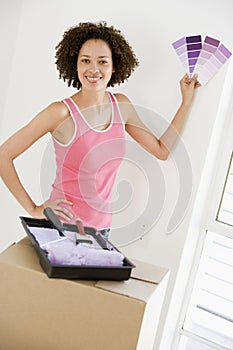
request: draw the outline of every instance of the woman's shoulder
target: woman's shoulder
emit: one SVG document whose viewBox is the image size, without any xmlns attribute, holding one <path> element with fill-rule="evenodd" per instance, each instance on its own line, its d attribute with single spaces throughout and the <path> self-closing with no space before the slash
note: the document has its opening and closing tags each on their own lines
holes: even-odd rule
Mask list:
<svg viewBox="0 0 233 350">
<path fill-rule="evenodd" d="M 53 101 L 48 104 L 35 118 L 36 120 L 40 120 L 42 124 L 43 123 L 47 125 L 47 127 L 50 131 L 55 129 L 59 125 L 68 118 L 70 117 L 69 111 L 66 105 L 61 101 Z"/>
<path fill-rule="evenodd" d="M 115 93 L 114 95 L 117 101 L 122 118 L 126 124 L 131 116 L 135 113 L 132 102 L 130 100 L 125 94 L 121 93 Z"/>
<path fill-rule="evenodd" d="M 115 93 L 112 95 L 114 95 L 117 101 L 117 102 L 122 103 L 131 103 L 130 99 L 125 94 L 121 93 Z"/>
<path fill-rule="evenodd" d="M 47 108 L 49 110 L 54 113 L 56 113 L 60 115 L 60 116 L 64 115 L 63 116 L 67 114 L 68 109 L 66 105 L 63 101 L 63 100 L 59 101 L 54 101 L 49 104 Z"/>
<path fill-rule="evenodd" d="M 47 107 L 47 111 L 52 117 L 58 121 L 62 121 L 68 117 L 69 115 L 69 110 L 65 103 L 62 101 L 52 101 Z"/>
</svg>

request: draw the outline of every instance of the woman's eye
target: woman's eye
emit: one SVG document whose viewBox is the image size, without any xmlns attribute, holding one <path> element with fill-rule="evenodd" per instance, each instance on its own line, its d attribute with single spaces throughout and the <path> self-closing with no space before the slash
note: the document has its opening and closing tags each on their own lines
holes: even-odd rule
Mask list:
<svg viewBox="0 0 233 350">
<path fill-rule="evenodd" d="M 82 59 L 81 62 L 84 63 L 89 63 L 89 59 Z"/>
</svg>

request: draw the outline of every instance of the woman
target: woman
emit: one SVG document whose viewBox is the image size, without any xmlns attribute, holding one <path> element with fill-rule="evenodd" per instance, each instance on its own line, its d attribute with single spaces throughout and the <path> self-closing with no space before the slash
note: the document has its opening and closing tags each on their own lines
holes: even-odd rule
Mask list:
<svg viewBox="0 0 233 350">
<path fill-rule="evenodd" d="M 170 151 L 183 127 L 188 112 L 193 100 L 194 90 L 199 85 L 195 76 L 191 81 L 186 74 L 180 81 L 182 97 L 182 102 L 170 125 L 161 138 L 157 139 L 141 121 L 132 104 L 126 96 L 120 93 L 112 94 L 107 89 L 123 82 L 128 79 L 139 63 L 132 49 L 119 30 L 111 26 L 107 26 L 105 22 L 93 23 L 86 22 L 78 25 L 67 30 L 56 48 L 56 62 L 61 78 L 78 90 L 72 97 L 52 103 L 37 115 L 25 126 L 8 139 L 0 148 L 0 174 L 5 184 L 25 210 L 34 218 L 44 218 L 43 209 L 49 206 L 63 221 L 74 223 L 79 217 L 85 226 L 92 226 L 98 229 L 106 229 L 111 227 L 111 194 L 118 168 L 124 156 L 125 146 L 125 131 L 144 148 L 158 158 L 163 160 L 167 159 Z M 51 133 L 56 154 L 57 170 L 50 197 L 44 204 L 35 204 L 21 183 L 12 161 L 25 151 L 47 132 Z"/>
</svg>

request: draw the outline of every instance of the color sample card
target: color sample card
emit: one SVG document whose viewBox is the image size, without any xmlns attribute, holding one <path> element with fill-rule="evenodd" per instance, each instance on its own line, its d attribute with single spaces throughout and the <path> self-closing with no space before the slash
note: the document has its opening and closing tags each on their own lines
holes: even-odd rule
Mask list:
<svg viewBox="0 0 233 350">
<path fill-rule="evenodd" d="M 173 43 L 172 44 L 184 67 L 187 72 L 191 78 L 193 74 L 194 68 L 201 51 L 202 47 L 202 40 L 201 35 L 194 35 L 196 36 L 192 36 L 184 37 L 180 39 Z"/>
<path fill-rule="evenodd" d="M 198 74 L 198 80 L 201 85 L 206 85 L 207 83 L 217 72 L 226 62 L 232 54 L 219 40 L 208 36 L 206 36 L 202 44 L 202 40 L 201 35 L 191 36 L 183 37 L 176 41 L 172 43 L 172 45 L 189 76 L 191 79 L 194 74 Z"/>
</svg>

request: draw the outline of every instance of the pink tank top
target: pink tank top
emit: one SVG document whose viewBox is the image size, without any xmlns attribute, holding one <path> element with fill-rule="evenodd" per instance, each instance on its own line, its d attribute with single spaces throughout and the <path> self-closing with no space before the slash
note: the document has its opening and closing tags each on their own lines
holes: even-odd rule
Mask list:
<svg viewBox="0 0 233 350">
<path fill-rule="evenodd" d="M 62 144 L 53 138 L 56 160 L 56 177 L 51 190 L 50 200 L 54 200 L 60 198 L 65 198 L 74 204 L 68 209 L 72 211 L 74 218 L 71 223 L 78 217 L 83 221 L 84 225 L 94 227 L 97 229 L 110 228 L 112 223 L 112 192 L 117 172 L 125 154 L 125 136 L 124 127 L 115 97 L 109 91 L 108 94 L 112 107 L 112 119 L 110 124 L 105 130 L 97 130 L 92 128 L 87 122 L 78 107 L 71 98 L 67 98 L 63 101 L 67 106 L 73 119 L 75 127 L 74 135 L 68 144 Z"/>
</svg>

